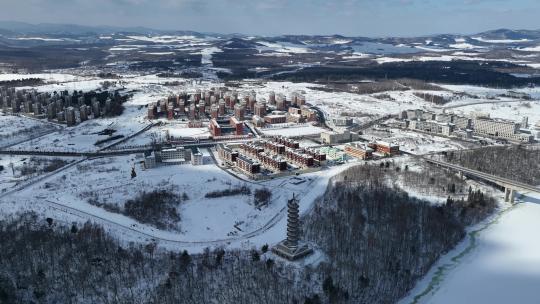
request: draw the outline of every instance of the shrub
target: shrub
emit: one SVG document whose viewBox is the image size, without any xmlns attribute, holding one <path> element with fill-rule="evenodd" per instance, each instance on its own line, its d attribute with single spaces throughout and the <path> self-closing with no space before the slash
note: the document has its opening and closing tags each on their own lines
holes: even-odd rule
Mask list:
<svg viewBox="0 0 540 304">
<path fill-rule="evenodd" d="M 250 188 L 245 185 L 241 185 L 243 186 L 238 186 L 234 188 L 231 188 L 223 190 L 218 190 L 209 192 L 204 196 L 207 198 L 216 198 L 228 196 L 241 195 L 248 195 L 252 194 Z"/>
<path fill-rule="evenodd" d="M 255 190 L 254 195 L 254 202 L 256 206 L 258 206 L 265 205 L 269 203 L 272 195 L 272 193 L 269 189 L 265 188 L 261 189 L 259 189 Z"/>
<path fill-rule="evenodd" d="M 181 218 L 176 208 L 181 199 L 175 194 L 166 190 L 156 190 L 151 192 L 144 192 L 135 199 L 126 201 L 124 208 L 124 214 L 137 220 L 143 223 L 150 224 L 160 229 L 177 229 L 177 224 Z"/>
</svg>

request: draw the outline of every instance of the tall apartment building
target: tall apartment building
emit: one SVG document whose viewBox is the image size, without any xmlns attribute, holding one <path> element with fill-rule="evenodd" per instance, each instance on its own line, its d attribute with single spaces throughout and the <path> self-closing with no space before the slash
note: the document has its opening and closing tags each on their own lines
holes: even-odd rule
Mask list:
<svg viewBox="0 0 540 304">
<path fill-rule="evenodd" d="M 65 114 L 66 122 L 68 126 L 72 126 L 76 125 L 76 117 L 74 108 L 70 106 L 71 107 L 66 108 Z"/>
<path fill-rule="evenodd" d="M 268 100 L 271 105 L 275 105 L 276 103 L 276 95 L 274 91 L 271 91 L 269 94 L 269 100 Z"/>
<path fill-rule="evenodd" d="M 52 120 L 56 118 L 56 104 L 53 102 L 52 102 L 48 104 L 47 109 L 47 118 L 48 120 Z"/>
<path fill-rule="evenodd" d="M 242 105 L 236 104 L 234 107 L 234 115 L 238 120 L 243 121 L 245 118 L 245 109 Z"/>
<path fill-rule="evenodd" d="M 264 117 L 265 116 L 267 111 L 266 108 L 266 104 L 262 102 L 260 103 L 255 104 L 254 109 L 254 114 L 260 117 Z"/>
<path fill-rule="evenodd" d="M 80 117 L 80 121 L 83 122 L 87 120 L 88 120 L 88 113 L 89 111 L 86 105 L 81 105 L 79 109 Z"/>
</svg>

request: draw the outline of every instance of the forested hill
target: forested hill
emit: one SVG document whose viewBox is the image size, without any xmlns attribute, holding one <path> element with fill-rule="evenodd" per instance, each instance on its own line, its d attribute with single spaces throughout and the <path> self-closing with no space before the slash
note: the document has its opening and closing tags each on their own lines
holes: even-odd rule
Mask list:
<svg viewBox="0 0 540 304">
<path fill-rule="evenodd" d="M 437 206 L 410 197 L 400 190 L 386 187 L 383 181 L 389 169 L 377 166 L 357 166 L 334 178 L 325 195 L 317 201 L 314 210 L 303 218 L 304 236 L 326 260 L 319 264 L 303 268 L 292 266 L 271 254 L 266 246 L 246 251 L 215 249 L 195 255 L 186 251 L 168 252 L 159 250 L 154 243 L 123 245 L 111 237 L 100 227 L 89 223 L 83 226 L 65 227 L 52 218 L 44 219 L 33 214 L 27 214 L 0 222 L 0 236 L 2 243 L 0 254 L 0 303 L 213 303 L 365 303 L 394 303 L 408 291 L 440 255 L 452 248 L 463 238 L 466 224 L 484 218 L 494 207 L 493 200 L 479 192 L 470 191 L 467 200 L 448 201 L 445 205 Z"/>
</svg>

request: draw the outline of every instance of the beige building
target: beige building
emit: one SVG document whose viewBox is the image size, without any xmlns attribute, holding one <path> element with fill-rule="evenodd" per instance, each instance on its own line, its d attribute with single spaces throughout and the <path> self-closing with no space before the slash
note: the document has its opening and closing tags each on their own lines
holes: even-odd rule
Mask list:
<svg viewBox="0 0 540 304">
<path fill-rule="evenodd" d="M 341 133 L 331 132 L 322 132 L 320 136 L 321 142 L 327 144 L 335 144 L 349 142 L 358 140 L 358 134 L 354 133 L 351 133 L 351 132 L 347 130 Z"/>
</svg>

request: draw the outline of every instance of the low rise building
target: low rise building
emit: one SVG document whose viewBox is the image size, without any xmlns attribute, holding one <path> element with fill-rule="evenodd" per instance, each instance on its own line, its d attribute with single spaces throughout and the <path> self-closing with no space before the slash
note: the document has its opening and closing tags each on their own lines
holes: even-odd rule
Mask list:
<svg viewBox="0 0 540 304">
<path fill-rule="evenodd" d="M 258 161 L 254 160 L 242 155 L 239 155 L 236 160 L 237 167 L 246 174 L 251 175 L 260 173 L 260 164 Z"/>
<path fill-rule="evenodd" d="M 476 117 L 474 120 L 474 130 L 475 134 L 487 136 L 491 136 L 496 138 L 500 138 L 512 141 L 521 142 L 530 142 L 535 138 L 530 134 L 520 132 L 521 125 L 513 121 L 507 120 L 497 119 L 493 119 L 485 117 Z"/>
<path fill-rule="evenodd" d="M 265 123 L 270 124 L 275 124 L 286 123 L 287 119 L 287 116 L 285 115 L 273 114 L 269 115 L 264 116 L 264 119 Z"/>
<path fill-rule="evenodd" d="M 239 153 L 233 150 L 229 147 L 223 144 L 218 144 L 217 149 L 219 157 L 230 164 L 232 164 L 235 162 L 239 155 Z"/>
<path fill-rule="evenodd" d="M 184 148 L 182 147 L 176 147 L 174 148 L 164 149 L 160 152 L 158 157 L 159 157 L 161 163 L 173 165 L 171 164 L 184 164 L 186 161 L 186 153 Z"/>
<path fill-rule="evenodd" d="M 372 155 L 374 150 L 366 145 L 364 144 L 356 143 L 346 144 L 344 150 L 346 154 L 356 158 L 364 160 L 371 159 L 373 155 Z"/>
<path fill-rule="evenodd" d="M 349 117 L 336 117 L 338 118 L 334 118 L 333 121 L 336 126 L 346 127 L 347 126 L 351 126 L 353 123 L 353 119 Z"/>
<path fill-rule="evenodd" d="M 380 141 L 368 144 L 368 147 L 372 148 L 375 152 L 382 153 L 386 155 L 395 155 L 400 153 L 400 149 L 398 145 L 392 144 L 386 142 Z"/>
<path fill-rule="evenodd" d="M 281 157 L 277 155 L 273 155 L 269 153 L 263 152 L 262 152 L 258 154 L 258 158 L 263 165 L 264 166 L 269 169 L 276 172 L 283 171 L 287 170 L 287 162 Z"/>
<path fill-rule="evenodd" d="M 322 132 L 320 135 L 321 142 L 327 144 L 333 144 L 344 143 L 353 141 L 357 141 L 359 137 L 357 133 L 351 133 L 350 131 L 346 130 L 341 133 L 331 132 Z"/>
</svg>

